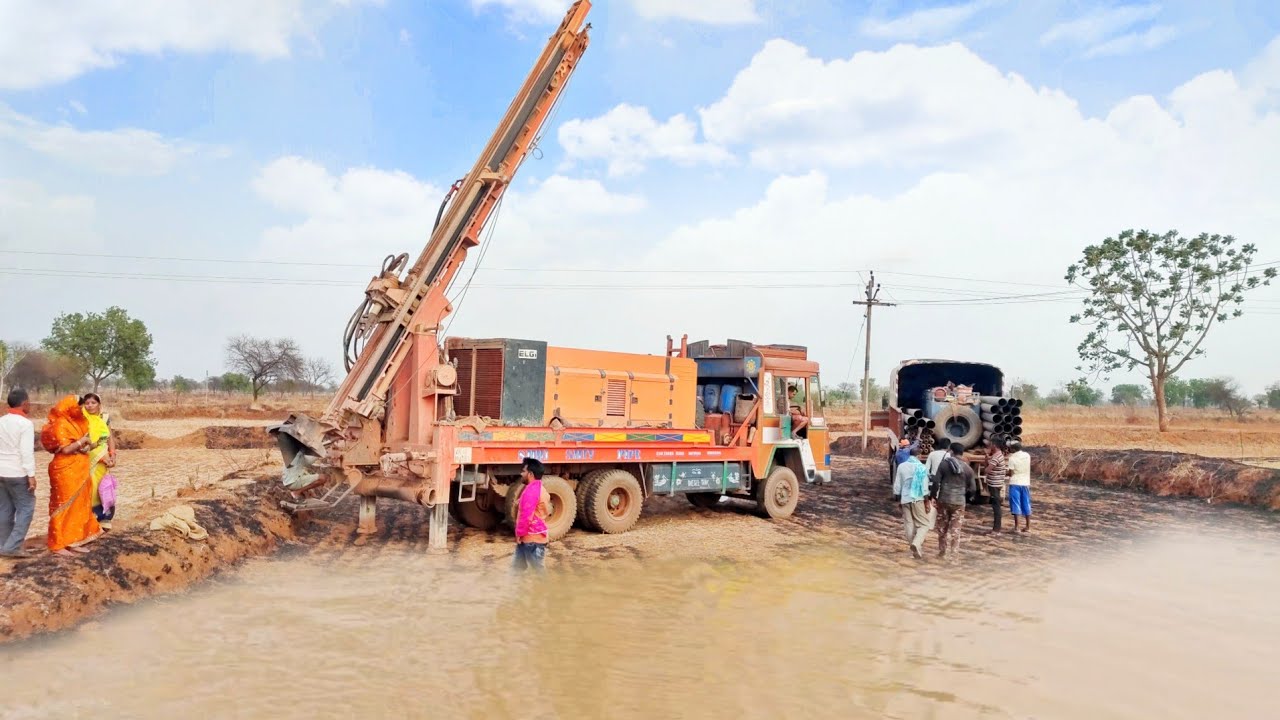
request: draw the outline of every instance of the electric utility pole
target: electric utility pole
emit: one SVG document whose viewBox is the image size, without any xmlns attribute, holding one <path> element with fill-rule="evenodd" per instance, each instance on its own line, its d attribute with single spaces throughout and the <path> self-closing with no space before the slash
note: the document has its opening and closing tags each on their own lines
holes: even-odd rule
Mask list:
<svg viewBox="0 0 1280 720">
<path fill-rule="evenodd" d="M 890 307 L 894 303 L 885 303 L 878 300 L 880 285 L 876 283 L 872 270 L 865 292 L 867 298 L 862 301 L 853 301 L 855 305 L 860 304 L 865 306 L 865 325 L 866 329 L 864 371 L 862 391 L 863 399 L 862 438 L 862 450 L 864 454 L 867 448 L 870 417 L 870 365 L 872 322 L 872 309 L 876 305 Z"/>
</svg>

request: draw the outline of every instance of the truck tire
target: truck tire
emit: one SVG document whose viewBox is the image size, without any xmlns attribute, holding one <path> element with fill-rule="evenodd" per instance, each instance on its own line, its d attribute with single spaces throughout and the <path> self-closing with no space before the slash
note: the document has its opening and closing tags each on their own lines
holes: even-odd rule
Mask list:
<svg viewBox="0 0 1280 720">
<path fill-rule="evenodd" d="M 636 523 L 641 513 L 643 501 L 643 493 L 639 482 L 634 475 L 624 469 L 609 469 L 592 478 L 585 492 L 585 516 L 589 527 L 607 534 L 618 534 L 630 530 Z"/>
<path fill-rule="evenodd" d="M 595 478 L 596 478 L 610 470 L 606 468 L 590 471 L 579 480 L 575 488 L 575 497 L 577 504 L 577 511 L 575 520 L 575 524 L 579 527 L 590 530 L 598 530 L 598 528 L 593 527 L 590 523 L 586 513 L 586 491 Z"/>
<path fill-rule="evenodd" d="M 577 504 L 574 490 L 567 480 L 556 476 L 544 476 L 541 481 L 551 497 L 552 511 L 546 522 L 549 541 L 555 541 L 564 537 L 572 526 L 577 513 Z M 512 486 L 506 498 L 505 513 L 507 521 L 514 527 L 517 517 L 518 499 L 528 485 L 522 481 Z"/>
<path fill-rule="evenodd" d="M 695 493 L 686 493 L 687 500 L 694 506 L 701 509 L 709 509 L 713 508 L 719 504 L 723 495 L 717 492 L 699 492 Z"/>
<path fill-rule="evenodd" d="M 495 530 L 502 522 L 504 515 L 503 510 L 493 504 L 496 496 L 487 489 L 480 489 L 473 501 L 463 502 L 459 501 L 460 484 L 455 482 L 451 484 L 449 507 L 450 514 L 456 521 L 465 526 L 485 531 Z"/>
<path fill-rule="evenodd" d="M 939 409 L 932 418 L 936 424 L 934 434 L 945 438 L 951 442 L 959 443 L 967 449 L 974 447 L 982 435 L 983 427 L 981 418 L 977 412 L 970 407 L 961 405 L 948 405 Z"/>
<path fill-rule="evenodd" d="M 776 465 L 765 480 L 757 486 L 756 495 L 757 510 L 763 516 L 772 519 L 788 518 L 794 511 L 798 503 L 800 487 L 795 474 L 788 466 Z"/>
</svg>

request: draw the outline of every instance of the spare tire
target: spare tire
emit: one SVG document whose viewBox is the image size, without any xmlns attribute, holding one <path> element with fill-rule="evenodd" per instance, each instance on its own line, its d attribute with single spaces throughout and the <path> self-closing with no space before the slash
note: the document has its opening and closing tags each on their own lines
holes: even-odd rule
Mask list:
<svg viewBox="0 0 1280 720">
<path fill-rule="evenodd" d="M 966 449 L 970 449 L 977 445 L 982 436 L 983 426 L 980 415 L 972 407 L 961 405 L 948 405 L 939 409 L 932 417 L 936 424 L 934 432 L 950 441 L 963 445 Z"/>
</svg>

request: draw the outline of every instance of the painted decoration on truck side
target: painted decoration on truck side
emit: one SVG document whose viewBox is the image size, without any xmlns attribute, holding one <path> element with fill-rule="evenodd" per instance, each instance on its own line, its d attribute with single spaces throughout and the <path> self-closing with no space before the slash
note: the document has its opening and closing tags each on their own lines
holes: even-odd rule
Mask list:
<svg viewBox="0 0 1280 720">
<path fill-rule="evenodd" d="M 558 439 L 564 442 L 587 442 L 616 443 L 631 442 L 698 443 L 709 444 L 712 436 L 706 432 L 657 432 L 574 431 L 565 433 Z M 465 442 L 555 442 L 557 438 L 555 431 L 492 430 L 479 433 L 468 431 L 458 433 L 459 440 Z"/>
<path fill-rule="evenodd" d="M 743 488 L 742 467 L 739 463 L 685 463 L 653 464 L 648 468 L 652 481 L 653 492 L 658 493 L 700 492 L 738 490 Z"/>
</svg>

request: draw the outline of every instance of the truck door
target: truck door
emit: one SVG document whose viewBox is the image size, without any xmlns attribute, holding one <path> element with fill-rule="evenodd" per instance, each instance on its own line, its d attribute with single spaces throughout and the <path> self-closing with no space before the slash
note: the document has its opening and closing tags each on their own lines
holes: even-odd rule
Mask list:
<svg viewBox="0 0 1280 720">
<path fill-rule="evenodd" d="M 829 432 L 825 420 L 820 379 L 816 375 L 808 379 L 805 401 L 810 422 L 807 435 L 809 446 L 814 458 L 817 480 L 821 482 L 829 482 L 831 478 L 829 443 Z"/>
</svg>

